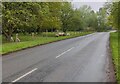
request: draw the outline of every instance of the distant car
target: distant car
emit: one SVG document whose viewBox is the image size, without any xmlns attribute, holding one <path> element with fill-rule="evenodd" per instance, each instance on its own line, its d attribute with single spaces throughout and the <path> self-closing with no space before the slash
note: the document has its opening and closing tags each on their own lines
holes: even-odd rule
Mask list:
<svg viewBox="0 0 120 84">
<path fill-rule="evenodd" d="M 57 38 L 59 36 L 70 36 L 70 34 L 68 33 L 60 32 L 56 34 Z"/>
<path fill-rule="evenodd" d="M 59 36 L 63 36 L 67 35 L 63 32 L 60 32 L 56 34 L 57 38 Z"/>
</svg>

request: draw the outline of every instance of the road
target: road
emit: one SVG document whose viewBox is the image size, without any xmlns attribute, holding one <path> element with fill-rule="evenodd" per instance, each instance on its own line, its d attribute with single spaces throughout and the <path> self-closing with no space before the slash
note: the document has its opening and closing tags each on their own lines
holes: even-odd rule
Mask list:
<svg viewBox="0 0 120 84">
<path fill-rule="evenodd" d="M 3 73 L 3 82 L 107 82 L 107 76 L 108 78 L 107 70 L 109 66 L 108 46 L 109 40 L 109 33 L 107 32 L 102 32 L 100 33 L 95 33 L 84 36 L 79 37 L 65 40 L 48 44 L 46 45 L 39 46 L 32 48 L 13 53 L 9 54 L 10 55 L 3 56 L 2 61 L 3 69 L 2 67 Z"/>
</svg>

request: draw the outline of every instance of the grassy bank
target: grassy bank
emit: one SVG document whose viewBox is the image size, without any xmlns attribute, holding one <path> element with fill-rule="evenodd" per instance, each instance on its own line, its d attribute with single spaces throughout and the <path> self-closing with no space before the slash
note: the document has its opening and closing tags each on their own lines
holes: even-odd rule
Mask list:
<svg viewBox="0 0 120 84">
<path fill-rule="evenodd" d="M 111 33 L 110 36 L 110 44 L 112 51 L 113 63 L 114 61 L 116 72 L 116 77 L 119 82 L 119 84 L 120 84 L 120 73 L 118 72 L 120 72 L 118 68 L 119 66 L 120 68 L 120 65 L 118 61 L 120 60 L 120 57 L 118 57 L 118 33 L 117 32 L 115 33 Z"/>
<path fill-rule="evenodd" d="M 22 42 L 6 42 L 4 39 L 3 37 L 3 41 L 2 45 L 0 45 L 1 48 L 2 46 L 2 51 L 0 51 L 1 54 L 4 54 L 15 51 L 27 48 L 34 46 L 48 43 L 52 42 L 66 39 L 75 37 L 80 36 L 86 35 L 91 33 L 93 32 L 86 32 L 78 33 L 80 32 L 74 33 L 75 32 L 70 32 L 71 35 L 69 36 L 65 36 L 55 37 L 55 34 L 53 33 L 48 33 L 47 35 L 43 33 L 43 35 L 36 35 L 33 39 L 32 36 L 28 35 L 24 36 L 26 35 L 20 35 L 19 37 L 21 41 Z"/>
</svg>

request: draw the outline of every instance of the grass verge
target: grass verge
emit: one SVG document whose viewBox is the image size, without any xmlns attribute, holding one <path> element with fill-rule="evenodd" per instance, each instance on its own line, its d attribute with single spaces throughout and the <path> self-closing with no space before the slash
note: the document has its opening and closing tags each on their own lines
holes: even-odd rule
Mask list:
<svg viewBox="0 0 120 84">
<path fill-rule="evenodd" d="M 112 54 L 113 62 L 114 63 L 116 72 L 115 71 L 116 75 L 116 78 L 119 83 L 120 84 L 120 72 L 118 68 L 120 67 L 120 66 L 119 62 L 120 58 L 118 55 L 118 32 L 113 32 L 115 33 L 110 33 L 110 46 L 112 50 Z"/>
<path fill-rule="evenodd" d="M 75 37 L 86 35 L 91 33 L 93 32 L 86 32 L 78 33 L 80 32 L 74 33 L 72 31 L 70 36 L 66 36 L 54 37 L 56 36 L 52 37 L 52 35 L 50 38 L 49 34 L 47 37 L 43 36 L 39 36 L 39 35 L 34 37 L 33 39 L 30 35 L 25 35 L 27 36 L 23 35 L 20 35 L 19 37 L 21 40 L 21 42 L 10 42 L 12 43 L 4 42 L 3 40 L 3 44 L 1 45 L 0 46 L 1 48 L 2 46 L 2 51 L 0 51 L 1 54 L 6 54 L 16 51 L 28 48 L 33 47 L 39 45 L 45 44 L 53 42 L 62 40 Z"/>
</svg>

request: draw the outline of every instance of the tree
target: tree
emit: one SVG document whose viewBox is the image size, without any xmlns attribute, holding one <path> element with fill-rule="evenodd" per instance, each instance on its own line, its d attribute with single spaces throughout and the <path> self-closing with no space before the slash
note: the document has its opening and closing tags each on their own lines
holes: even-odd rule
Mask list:
<svg viewBox="0 0 120 84">
<path fill-rule="evenodd" d="M 49 13 L 51 14 L 49 14 L 47 19 L 46 20 L 47 24 L 45 25 L 49 25 L 46 27 L 53 32 L 53 31 L 58 30 L 60 29 L 62 25 L 61 16 L 61 5 L 62 7 L 61 3 L 57 2 L 49 2 L 48 6 L 49 8 Z"/>
<path fill-rule="evenodd" d="M 70 20 L 72 16 L 73 10 L 72 5 L 71 7 L 71 3 L 67 2 L 66 2 L 62 3 L 62 5 L 61 14 L 62 12 L 61 16 L 62 26 L 62 31 L 65 32 L 68 30 L 70 24 Z"/>
<path fill-rule="evenodd" d="M 32 3 L 16 2 L 17 3 L 13 2 L 9 3 L 10 2 L 4 2 L 3 5 L 3 9 L 2 7 L 3 11 L 3 22 L 2 20 L 3 31 L 2 29 L 3 33 L 8 41 L 10 41 L 10 39 L 14 31 L 19 29 L 20 28 L 25 28 L 23 27 L 29 28 L 33 28 L 31 27 L 36 26 L 32 23 L 34 22 L 35 18 L 36 15 L 35 15 L 37 12 L 37 8 L 39 8 L 37 4 L 36 3 Z"/>
<path fill-rule="evenodd" d="M 83 30 L 83 26 L 82 23 L 83 25 L 82 21 L 83 23 L 81 16 L 81 11 L 80 13 L 79 9 L 75 9 L 74 11 L 73 9 L 73 14 L 71 18 L 70 19 L 71 22 L 69 23 L 70 25 L 69 26 L 69 30 L 72 31 L 79 31 Z"/>
<path fill-rule="evenodd" d="M 116 0 L 118 2 L 106 3 L 104 7 L 106 8 L 108 15 L 107 21 L 108 19 L 107 24 L 108 25 L 112 27 L 112 28 L 116 29 L 120 28 L 120 24 L 119 26 L 120 20 L 119 22 L 120 16 L 120 1 Z"/>
<path fill-rule="evenodd" d="M 120 24 L 119 26 L 120 20 L 119 22 L 120 16 L 119 17 L 120 13 L 120 2 L 113 2 L 112 5 L 111 9 L 111 13 L 109 17 L 110 20 L 111 18 L 110 22 L 111 21 L 113 27 L 116 29 L 120 28 Z"/>
<path fill-rule="evenodd" d="M 88 26 L 90 29 L 91 30 L 96 31 L 98 28 L 98 20 L 97 15 L 93 10 L 89 13 L 88 22 Z"/>
<path fill-rule="evenodd" d="M 107 13 L 105 8 L 100 8 L 98 12 L 97 11 L 98 17 L 98 31 L 102 31 L 106 30 L 106 26 L 107 22 L 106 24 L 107 20 Z"/>
</svg>

